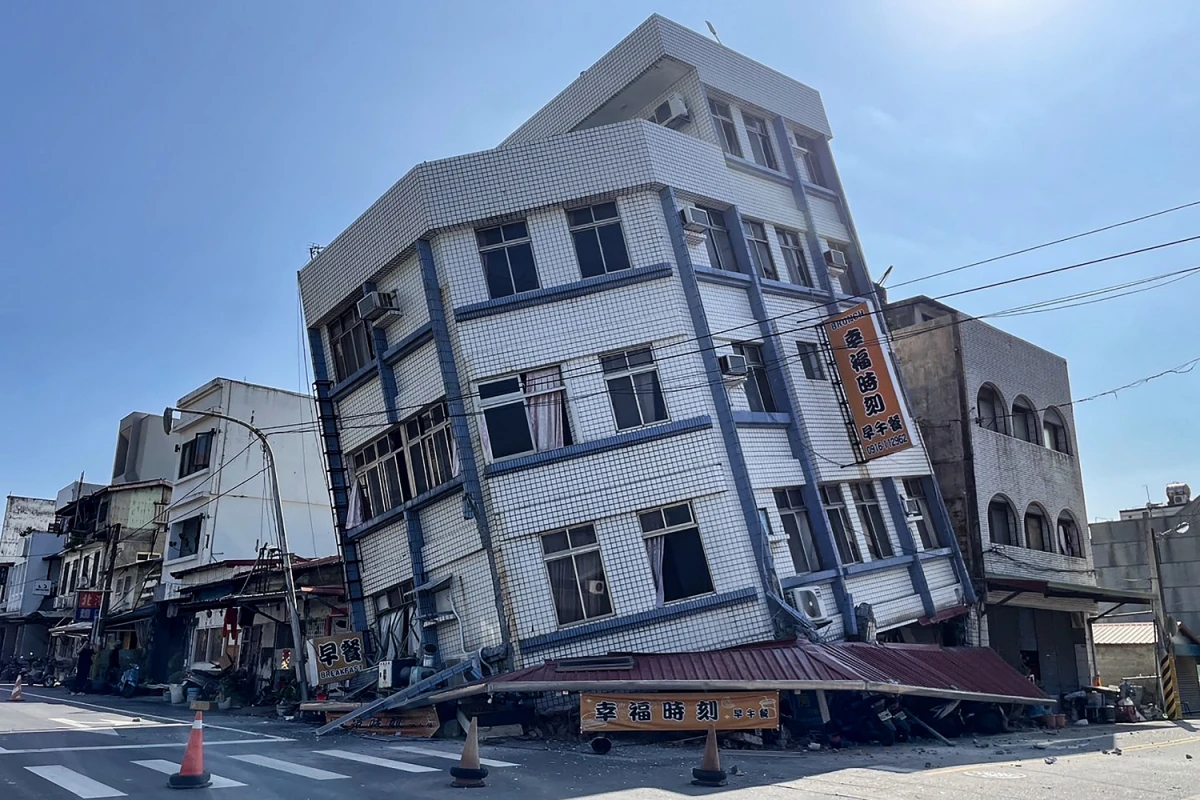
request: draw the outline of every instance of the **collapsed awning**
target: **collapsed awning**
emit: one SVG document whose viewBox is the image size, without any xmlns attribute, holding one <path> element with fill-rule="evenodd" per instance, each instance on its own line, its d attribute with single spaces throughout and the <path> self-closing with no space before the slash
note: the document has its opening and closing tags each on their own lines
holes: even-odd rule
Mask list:
<svg viewBox="0 0 1200 800">
<path fill-rule="evenodd" d="M 92 622 L 77 622 L 57 627 L 50 630 L 50 636 L 86 637 L 90 635 L 93 624 Z"/>
<path fill-rule="evenodd" d="M 932 645 L 841 642 L 830 644 L 788 643 L 774 642 L 709 652 L 615 655 L 592 659 L 570 659 L 548 662 L 433 695 L 428 700 L 435 702 L 482 694 L 559 691 L 706 691 L 803 690 L 861 691 L 1004 703 L 1039 704 L 1051 702 L 1043 692 L 1004 661 L 995 651 L 987 648 L 948 648 Z"/>
<path fill-rule="evenodd" d="M 1083 584 L 987 576 L 988 588 L 994 588 L 1002 591 L 1025 592 L 1042 595 L 1048 598 L 1066 598 L 1092 600 L 1100 602 L 1149 604 L 1155 596 L 1151 592 L 1082 585 Z"/>
</svg>

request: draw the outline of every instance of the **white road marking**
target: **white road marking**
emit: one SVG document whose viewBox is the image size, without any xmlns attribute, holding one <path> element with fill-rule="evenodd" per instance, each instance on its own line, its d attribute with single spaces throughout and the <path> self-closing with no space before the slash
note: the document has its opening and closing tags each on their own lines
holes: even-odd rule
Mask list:
<svg viewBox="0 0 1200 800">
<path fill-rule="evenodd" d="M 96 727 L 80 720 L 74 720 L 67 718 L 50 718 L 50 721 L 66 725 L 78 730 L 84 730 L 95 733 L 105 735 L 118 736 L 117 732 L 110 726 L 104 727 Z"/>
<path fill-rule="evenodd" d="M 180 765 L 171 761 L 160 759 L 153 760 L 137 760 L 130 762 L 171 776 L 179 771 Z M 247 786 L 246 784 L 210 773 L 211 782 L 211 788 L 230 788 Z"/>
<path fill-rule="evenodd" d="M 254 754 L 246 755 L 231 755 L 230 758 L 263 767 L 316 780 L 329 780 L 350 778 L 350 776 L 298 764 L 266 756 Z"/>
<path fill-rule="evenodd" d="M 382 758 L 341 750 L 315 750 L 316 753 L 358 762 L 412 773 L 431 772 L 440 771 L 435 768 L 405 762 Z"/>
<path fill-rule="evenodd" d="M 57 785 L 81 798 L 109 798 L 126 796 L 126 794 L 65 767 L 56 765 L 45 766 L 26 766 L 25 769 Z"/>
<path fill-rule="evenodd" d="M 0 755 L 37 754 L 65 752 L 123 750 L 140 749 L 181 748 L 186 746 L 186 742 L 166 743 L 131 744 L 119 745 L 71 746 L 23 749 L 8 749 L 0 748 Z M 253 744 L 264 744 L 264 739 L 236 739 L 223 741 L 210 741 L 205 743 L 205 747 Z M 273 737 L 268 741 L 291 742 L 296 740 L 287 738 Z"/>
<path fill-rule="evenodd" d="M 458 761 L 460 760 L 461 756 L 456 754 L 431 748 L 416 746 L 394 746 L 389 749 L 400 751 Z M 480 758 L 480 764 L 493 767 L 515 767 L 520 765 L 515 763 L 492 759 Z"/>
</svg>

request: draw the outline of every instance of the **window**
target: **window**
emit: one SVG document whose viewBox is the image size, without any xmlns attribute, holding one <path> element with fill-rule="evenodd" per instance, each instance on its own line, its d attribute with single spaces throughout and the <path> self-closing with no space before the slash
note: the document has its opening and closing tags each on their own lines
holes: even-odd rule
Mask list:
<svg viewBox="0 0 1200 800">
<path fill-rule="evenodd" d="M 997 495 L 988 505 L 988 522 L 991 541 L 995 544 L 1013 546 L 1017 545 L 1015 516 L 1011 507 L 1007 501 Z"/>
<path fill-rule="evenodd" d="M 344 380 L 375 359 L 372 337 L 368 324 L 359 317 L 357 305 L 353 305 L 328 325 L 327 330 L 333 353 L 335 370 L 338 380 Z"/>
<path fill-rule="evenodd" d="M 613 611 L 594 526 L 588 524 L 543 535 L 541 540 L 554 603 L 560 626 L 610 615 Z"/>
<path fill-rule="evenodd" d="M 566 211 L 582 276 L 587 278 L 627 269 L 631 266 L 615 201 Z"/>
<path fill-rule="evenodd" d="M 777 239 L 783 255 L 785 264 L 792 282 L 812 288 L 812 282 L 799 234 L 795 232 L 776 228 Z"/>
<path fill-rule="evenodd" d="M 206 431 L 198 434 L 181 446 L 180 455 L 179 477 L 182 478 L 207 469 L 210 465 L 211 446 L 214 435 L 213 431 Z"/>
<path fill-rule="evenodd" d="M 93 554 L 91 573 L 91 584 L 94 588 L 99 585 L 98 581 L 99 575 L 98 575 L 101 557 L 100 553 Z"/>
<path fill-rule="evenodd" d="M 1059 515 L 1057 523 L 1057 544 L 1062 553 L 1070 557 L 1083 558 L 1084 554 L 1082 539 L 1079 528 L 1070 514 L 1065 511 Z"/>
<path fill-rule="evenodd" d="M 91 562 L 91 556 L 85 556 L 82 560 L 81 577 L 80 583 L 85 587 L 89 585 L 88 581 L 89 577 Z"/>
<path fill-rule="evenodd" d="M 1014 436 L 1024 441 L 1038 443 L 1037 433 L 1038 429 L 1037 418 L 1032 403 L 1023 397 L 1017 397 L 1013 404 L 1012 422 Z"/>
<path fill-rule="evenodd" d="M 1004 402 L 995 388 L 989 385 L 985 385 L 980 388 L 977 399 L 977 422 L 980 427 L 999 433 L 1007 433 L 1004 411 L 1005 407 Z"/>
<path fill-rule="evenodd" d="M 694 522 L 690 504 L 683 503 L 640 513 L 639 519 L 653 576 L 657 605 L 713 592 L 713 585 L 698 528 Z"/>
<path fill-rule="evenodd" d="M 1024 525 L 1026 540 L 1026 546 L 1030 549 L 1051 552 L 1055 552 L 1054 543 L 1049 534 L 1049 530 L 1046 518 L 1040 509 L 1031 505 L 1026 512 L 1024 520 Z"/>
<path fill-rule="evenodd" d="M 353 453 L 350 460 L 363 503 L 362 520 L 369 520 L 415 497 L 441 485 L 458 474 L 457 452 L 454 445 L 446 403 L 442 399 L 405 421 L 396 429 L 376 439 Z"/>
<path fill-rule="evenodd" d="M 775 155 L 766 120 L 762 118 L 743 113 L 746 128 L 754 160 L 758 164 L 773 170 L 778 169 L 778 163 Z"/>
<path fill-rule="evenodd" d="M 177 559 L 195 555 L 199 552 L 200 537 L 203 515 L 196 515 L 175 524 L 173 535 L 174 554 Z"/>
<path fill-rule="evenodd" d="M 842 564 L 857 563 L 863 560 L 853 527 L 848 516 L 839 484 L 828 484 L 819 487 L 820 496 L 831 526 L 831 531 L 837 546 Z"/>
<path fill-rule="evenodd" d="M 788 538 L 788 544 L 796 574 L 803 574 L 828 568 L 821 561 L 820 553 L 816 546 L 807 510 L 803 500 L 803 490 L 799 487 L 774 490 L 775 502 Z"/>
<path fill-rule="evenodd" d="M 849 268 L 851 261 L 849 253 L 849 247 L 844 244 L 827 241 L 826 244 L 828 250 L 832 252 L 840 252 L 847 267 L 838 269 L 839 274 L 837 276 L 838 289 L 844 294 L 850 295 L 854 294 L 852 280 Z"/>
<path fill-rule="evenodd" d="M 915 540 L 919 542 L 923 549 L 933 549 L 936 545 L 933 531 L 931 527 L 932 521 L 930 510 L 921 478 L 904 478 L 903 485 L 905 494 L 913 507 L 907 510 L 906 515 Z"/>
<path fill-rule="evenodd" d="M 723 212 L 713 209 L 696 206 L 697 210 L 703 212 L 708 221 L 708 227 L 706 233 L 706 244 L 711 268 L 732 271 L 739 271 L 733 255 L 730 239 Z"/>
<path fill-rule="evenodd" d="M 811 183 L 823 186 L 826 185 L 822 175 L 817 157 L 817 151 L 818 144 L 816 140 L 795 132 L 794 137 L 796 146 L 794 151 L 802 168 L 804 178 Z"/>
<path fill-rule="evenodd" d="M 748 376 L 743 388 L 751 411 L 760 412 L 775 412 L 777 407 L 773 397 L 767 371 L 762 354 L 761 346 L 750 344 L 733 344 L 732 349 L 735 354 L 745 357 L 748 368 Z"/>
<path fill-rule="evenodd" d="M 539 284 L 526 222 L 521 221 L 476 231 L 477 241 L 484 266 L 490 297 L 494 299 L 538 289 Z"/>
<path fill-rule="evenodd" d="M 224 653 L 224 640 L 222 628 L 197 628 L 195 632 L 193 655 L 193 663 L 204 663 L 219 664 Z"/>
<path fill-rule="evenodd" d="M 483 423 L 480 427 L 484 445 L 493 460 L 525 453 L 553 450 L 573 443 L 566 411 L 566 397 L 559 367 L 555 366 L 481 384 L 478 390 L 483 410 Z"/>
<path fill-rule="evenodd" d="M 1060 413 L 1054 407 L 1048 407 L 1043 413 L 1043 423 L 1042 427 L 1044 447 L 1066 454 L 1070 452 L 1066 426 Z"/>
<path fill-rule="evenodd" d="M 667 420 L 668 416 L 651 349 L 647 347 L 601 356 L 602 371 L 606 376 L 606 382 L 618 429 L 624 430 Z"/>
<path fill-rule="evenodd" d="M 802 367 L 806 378 L 810 380 L 827 380 L 819 348 L 814 342 L 796 342 Z"/>
<path fill-rule="evenodd" d="M 874 560 L 891 557 L 894 553 L 873 484 L 868 482 L 850 483 L 851 493 L 854 499 L 858 516 L 866 535 L 869 550 Z"/>
<path fill-rule="evenodd" d="M 745 220 L 743 224 L 747 241 L 752 254 L 754 263 L 758 269 L 761 276 L 773 280 L 778 280 L 778 273 L 771 252 L 764 223 Z"/>
<path fill-rule="evenodd" d="M 728 104 L 717 100 L 709 99 L 709 105 L 717 130 L 718 137 L 724 152 L 741 158 L 742 153 L 731 109 Z"/>
</svg>

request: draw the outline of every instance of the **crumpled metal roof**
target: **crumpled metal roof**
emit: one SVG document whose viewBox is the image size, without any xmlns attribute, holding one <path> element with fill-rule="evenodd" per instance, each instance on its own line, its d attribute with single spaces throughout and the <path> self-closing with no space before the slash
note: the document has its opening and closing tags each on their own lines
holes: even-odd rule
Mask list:
<svg viewBox="0 0 1200 800">
<path fill-rule="evenodd" d="M 710 652 L 631 654 L 629 668 L 615 668 L 598 660 L 593 670 L 586 659 L 551 661 L 446 692 L 433 700 L 487 693 L 558 691 L 726 691 L 786 689 L 795 690 L 853 690 L 999 702 L 1035 704 L 1050 700 L 1041 690 L 1002 659 L 995 651 L 987 648 L 948 648 L 932 645 L 845 642 L 822 644 L 773 642 Z"/>
</svg>

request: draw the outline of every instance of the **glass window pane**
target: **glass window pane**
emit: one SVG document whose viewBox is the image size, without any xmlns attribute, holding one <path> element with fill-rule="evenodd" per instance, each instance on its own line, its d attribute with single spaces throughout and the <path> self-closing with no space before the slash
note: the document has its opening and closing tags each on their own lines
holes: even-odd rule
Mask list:
<svg viewBox="0 0 1200 800">
<path fill-rule="evenodd" d="M 663 529 L 665 527 L 661 510 L 656 510 L 645 512 L 639 515 L 639 522 L 644 533 L 650 533 L 654 531 Z"/>
<path fill-rule="evenodd" d="M 630 351 L 626 354 L 629 366 L 634 367 L 653 363 L 653 356 L 651 348 L 638 348 L 640 349 Z"/>
<path fill-rule="evenodd" d="M 712 592 L 713 588 L 698 529 L 693 528 L 666 534 L 663 561 L 663 579 L 664 601 L 668 602 Z"/>
<path fill-rule="evenodd" d="M 782 489 L 776 489 L 773 493 L 777 509 L 784 509 L 789 508 L 787 496 L 787 491 Z"/>
<path fill-rule="evenodd" d="M 618 429 L 623 429 L 639 427 L 643 424 L 637 398 L 635 398 L 633 384 L 631 378 L 627 376 L 607 380 L 608 389 L 613 407 Z"/>
<path fill-rule="evenodd" d="M 710 245 L 710 249 L 715 248 L 719 264 L 713 263 L 714 267 L 731 271 L 738 271 L 737 263 L 734 258 L 728 233 L 722 229 L 710 229 L 708 238 Z"/>
<path fill-rule="evenodd" d="M 625 353 L 618 353 L 605 356 L 601 358 L 602 371 L 606 373 L 625 370 L 628 366 Z"/>
<path fill-rule="evenodd" d="M 401 504 L 404 500 L 402 491 L 400 487 L 400 476 L 395 458 L 389 458 L 383 462 L 382 468 L 385 486 L 389 497 L 389 507 L 393 508 Z"/>
<path fill-rule="evenodd" d="M 597 231 L 603 251 L 606 268 L 608 272 L 624 270 L 631 266 L 620 224 L 612 224 L 598 227 Z"/>
<path fill-rule="evenodd" d="M 665 521 L 667 527 L 673 527 L 678 525 L 690 523 L 692 520 L 691 510 L 689 505 L 685 503 L 668 507 L 663 510 Z"/>
<path fill-rule="evenodd" d="M 604 261 L 596 228 L 588 228 L 583 230 L 573 232 L 572 236 L 576 254 L 582 276 L 586 278 L 601 275 L 605 273 Z"/>
<path fill-rule="evenodd" d="M 809 558 L 809 554 L 805 549 L 804 538 L 799 527 L 803 524 L 807 524 L 807 520 L 802 520 L 798 514 L 787 513 L 781 515 L 784 529 L 788 537 L 788 545 L 791 553 L 796 574 L 801 574 L 812 572 L 813 568 Z"/>
<path fill-rule="evenodd" d="M 412 444 L 409 448 L 409 464 L 412 472 L 414 493 L 418 495 L 422 494 L 428 490 L 429 485 L 424 466 L 424 462 L 419 444 Z"/>
<path fill-rule="evenodd" d="M 505 241 L 512 241 L 517 239 L 526 238 L 528 235 L 526 224 L 524 221 L 502 225 L 503 237 Z"/>
<path fill-rule="evenodd" d="M 569 529 L 569 536 L 572 548 L 577 548 L 595 544 L 597 540 L 594 527 L 589 525 Z"/>
<path fill-rule="evenodd" d="M 588 224 L 592 222 L 592 213 L 590 208 L 585 207 L 581 209 L 576 209 L 568 211 L 569 224 L 571 227 Z"/>
<path fill-rule="evenodd" d="M 500 244 L 503 241 L 500 227 L 494 227 L 477 231 L 477 239 L 479 246 L 484 247 Z"/>
<path fill-rule="evenodd" d="M 519 402 L 484 409 L 484 418 L 491 447 L 492 458 L 497 459 L 522 453 L 532 452 L 534 448 L 524 403 Z"/>
<path fill-rule="evenodd" d="M 514 291 L 512 280 L 509 272 L 507 255 L 505 249 L 486 252 L 483 256 L 485 268 L 485 275 L 490 295 L 493 299 L 512 295 Z"/>
<path fill-rule="evenodd" d="M 547 561 L 547 568 L 554 602 L 559 624 L 564 625 L 580 621 L 585 618 L 580 596 L 573 560 L 569 557 L 565 557 Z"/>
<path fill-rule="evenodd" d="M 615 202 L 609 202 L 596 205 L 592 207 L 592 212 L 596 221 L 615 218 L 618 216 L 617 210 Z"/>
<path fill-rule="evenodd" d="M 479 395 L 481 399 L 486 399 L 516 393 L 520 393 L 521 389 L 519 377 L 514 377 L 482 384 L 479 387 Z"/>
<path fill-rule="evenodd" d="M 566 531 L 560 531 L 542 536 L 542 542 L 544 553 L 549 554 L 565 551 L 569 549 L 568 537 Z"/>
<path fill-rule="evenodd" d="M 634 374 L 633 379 L 637 389 L 637 402 L 641 410 L 642 417 L 645 423 L 658 422 L 667 419 L 664 399 L 660 388 L 656 370 Z"/>
<path fill-rule="evenodd" d="M 574 556 L 576 571 L 579 579 L 585 616 L 591 618 L 609 615 L 612 611 L 607 584 L 599 551 L 593 551 Z"/>
<path fill-rule="evenodd" d="M 538 279 L 530 243 L 524 243 L 506 248 L 508 253 L 512 272 L 513 285 L 516 292 L 530 291 L 538 288 Z"/>
</svg>

